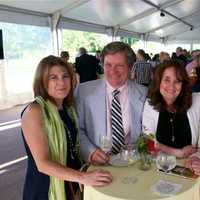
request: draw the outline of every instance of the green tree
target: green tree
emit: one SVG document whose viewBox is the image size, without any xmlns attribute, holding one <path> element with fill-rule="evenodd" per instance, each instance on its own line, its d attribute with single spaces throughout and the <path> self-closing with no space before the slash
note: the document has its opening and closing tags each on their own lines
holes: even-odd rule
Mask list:
<svg viewBox="0 0 200 200">
<path fill-rule="evenodd" d="M 51 42 L 50 33 L 50 29 L 45 27 L 32 26 L 26 25 L 22 25 L 10 23 L 0 23 L 0 27 L 3 31 L 3 37 L 4 47 L 6 58 L 21 58 L 24 56 L 30 55 L 32 56 L 36 54 L 38 55 L 41 54 L 41 51 L 46 52 L 46 50 L 52 47 Z"/>
<path fill-rule="evenodd" d="M 70 61 L 73 62 L 74 62 L 74 60 L 77 55 L 78 51 L 80 47 L 85 47 L 88 51 L 90 53 L 94 54 L 96 50 L 102 50 L 103 47 L 110 41 L 108 36 L 106 35 L 88 32 L 77 31 L 71 30 L 63 30 L 62 33 L 62 49 L 70 52 Z"/>
<path fill-rule="evenodd" d="M 130 45 L 131 46 L 138 41 L 138 39 L 131 37 L 120 37 L 120 41 L 121 41 Z"/>
</svg>

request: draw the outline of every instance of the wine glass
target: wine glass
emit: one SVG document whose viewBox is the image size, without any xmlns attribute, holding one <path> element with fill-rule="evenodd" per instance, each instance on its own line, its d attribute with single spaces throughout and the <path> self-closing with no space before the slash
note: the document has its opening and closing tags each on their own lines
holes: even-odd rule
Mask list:
<svg viewBox="0 0 200 200">
<path fill-rule="evenodd" d="M 138 160 L 138 156 L 134 145 L 133 143 L 128 143 L 130 144 L 127 144 L 123 146 L 122 146 L 121 150 L 120 155 L 121 160 L 127 161 L 129 164 L 133 164 L 134 163 Z"/>
<path fill-rule="evenodd" d="M 109 136 L 105 135 L 101 135 L 100 138 L 100 146 L 101 150 L 105 152 L 106 154 L 110 152 L 112 147 L 112 140 Z"/>
<path fill-rule="evenodd" d="M 166 173 L 173 169 L 176 165 L 176 157 L 172 155 L 162 152 L 160 152 L 157 156 L 156 161 L 156 165 L 158 169 L 162 170 Z"/>
</svg>

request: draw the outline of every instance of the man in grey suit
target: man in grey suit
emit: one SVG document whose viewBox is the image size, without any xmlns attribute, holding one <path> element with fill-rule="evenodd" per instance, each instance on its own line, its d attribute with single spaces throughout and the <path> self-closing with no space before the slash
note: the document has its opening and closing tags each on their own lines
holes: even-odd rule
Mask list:
<svg viewBox="0 0 200 200">
<path fill-rule="evenodd" d="M 102 52 L 102 62 L 104 69 L 105 79 L 86 82 L 79 85 L 76 95 L 77 109 L 79 120 L 81 153 L 84 159 L 93 164 L 104 164 L 109 161 L 109 156 L 104 151 L 100 149 L 100 139 L 101 135 L 107 135 L 113 139 L 114 130 L 113 129 L 112 112 L 113 91 L 116 90 L 120 92 L 118 97 L 120 106 L 122 126 L 123 131 L 124 143 L 135 143 L 141 131 L 141 126 L 143 107 L 147 92 L 146 88 L 133 82 L 134 81 L 129 80 L 129 73 L 135 61 L 136 57 L 130 46 L 122 42 L 112 42 L 105 46 Z"/>
</svg>

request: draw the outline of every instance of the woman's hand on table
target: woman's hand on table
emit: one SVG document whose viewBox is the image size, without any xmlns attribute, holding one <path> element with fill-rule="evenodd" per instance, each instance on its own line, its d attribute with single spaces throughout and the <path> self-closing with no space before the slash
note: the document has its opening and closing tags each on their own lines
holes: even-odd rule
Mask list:
<svg viewBox="0 0 200 200">
<path fill-rule="evenodd" d="M 197 156 L 193 156 L 189 158 L 188 158 L 185 163 L 185 166 L 189 168 L 194 171 L 195 174 L 200 175 L 200 158 L 196 157 Z"/>
<path fill-rule="evenodd" d="M 188 150 L 189 148 L 189 147 L 184 150 L 183 149 L 179 149 L 168 146 L 157 142 L 156 147 L 159 151 L 163 151 L 163 152 L 176 156 L 176 158 L 183 158 L 185 157 L 185 153 L 188 153 L 186 152 L 190 150 Z"/>
<path fill-rule="evenodd" d="M 81 184 L 93 186 L 105 186 L 111 183 L 113 178 L 110 172 L 105 170 L 99 169 L 96 170 L 87 172 L 84 172 L 80 181 Z"/>
<path fill-rule="evenodd" d="M 186 146 L 182 149 L 183 153 L 183 158 L 187 158 L 188 157 L 196 152 L 196 148 L 195 147 L 191 145 L 188 145 Z"/>
<path fill-rule="evenodd" d="M 171 154 L 175 156 L 177 157 L 175 158 L 184 158 L 184 151 L 182 149 L 178 149 L 172 148 L 172 153 Z"/>
<path fill-rule="evenodd" d="M 101 165 L 106 164 L 109 160 L 110 159 L 109 155 L 105 153 L 105 152 L 100 149 L 96 149 L 92 154 L 90 158 L 90 163 L 94 165 Z"/>
<path fill-rule="evenodd" d="M 186 158 L 190 156 L 191 155 L 196 152 L 196 148 L 191 145 L 189 145 L 185 146 L 185 147 L 181 149 L 177 149 L 173 148 L 172 153 L 173 154 L 178 158 Z"/>
</svg>

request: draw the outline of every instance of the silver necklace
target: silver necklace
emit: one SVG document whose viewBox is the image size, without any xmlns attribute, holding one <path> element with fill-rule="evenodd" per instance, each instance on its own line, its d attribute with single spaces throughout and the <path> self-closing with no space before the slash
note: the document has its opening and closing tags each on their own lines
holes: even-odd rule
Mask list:
<svg viewBox="0 0 200 200">
<path fill-rule="evenodd" d="M 175 141 L 174 128 L 174 122 L 176 114 L 175 112 L 169 112 L 170 121 L 171 127 L 171 141 L 174 142 Z"/>
<path fill-rule="evenodd" d="M 69 148 L 70 154 L 72 159 L 75 159 L 75 156 L 77 152 L 75 145 L 74 146 L 73 142 L 70 131 L 69 130 L 65 124 L 64 125 L 66 129 L 67 135 L 68 135 L 70 150 Z"/>
<path fill-rule="evenodd" d="M 63 122 L 65 129 L 66 132 L 69 140 L 69 142 L 70 150 L 69 148 L 71 159 L 75 159 L 76 155 L 78 155 L 78 150 L 77 152 L 76 144 L 74 144 L 72 138 L 71 134 L 72 134 L 68 128 L 64 121 Z M 63 111 L 65 116 L 69 114 L 65 113 L 67 112 L 64 108 Z M 74 122 L 71 120 L 73 119 L 69 119 L 72 121 L 72 125 Z"/>
</svg>

